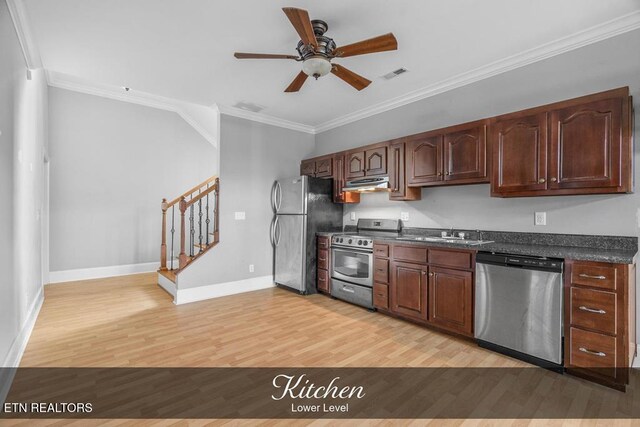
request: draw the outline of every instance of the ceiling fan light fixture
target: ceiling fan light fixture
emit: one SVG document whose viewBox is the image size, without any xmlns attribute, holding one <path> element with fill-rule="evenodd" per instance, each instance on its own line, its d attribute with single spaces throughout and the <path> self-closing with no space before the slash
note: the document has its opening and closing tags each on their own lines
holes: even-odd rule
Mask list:
<svg viewBox="0 0 640 427">
<path fill-rule="evenodd" d="M 303 61 L 302 67 L 302 71 L 309 76 L 315 77 L 316 79 L 325 75 L 331 72 L 332 66 L 329 60 L 322 56 L 314 56 Z"/>
</svg>

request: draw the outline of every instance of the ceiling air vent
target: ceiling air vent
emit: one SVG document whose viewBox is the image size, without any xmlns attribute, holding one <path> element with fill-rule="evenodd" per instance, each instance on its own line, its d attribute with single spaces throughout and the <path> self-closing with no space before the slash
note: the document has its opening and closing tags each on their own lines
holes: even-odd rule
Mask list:
<svg viewBox="0 0 640 427">
<path fill-rule="evenodd" d="M 409 71 L 405 68 L 400 68 L 382 76 L 384 79 L 389 80 Z"/>
<path fill-rule="evenodd" d="M 235 104 L 234 107 L 248 111 L 254 112 L 256 113 L 262 111 L 265 107 L 249 102 L 242 101 Z"/>
</svg>

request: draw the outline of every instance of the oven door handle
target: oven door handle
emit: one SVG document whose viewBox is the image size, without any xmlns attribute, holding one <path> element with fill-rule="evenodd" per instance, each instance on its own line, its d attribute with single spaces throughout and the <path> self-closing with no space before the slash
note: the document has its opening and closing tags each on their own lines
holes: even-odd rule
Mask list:
<svg viewBox="0 0 640 427">
<path fill-rule="evenodd" d="M 332 245 L 334 246 L 331 247 L 333 251 L 345 253 L 353 252 L 353 253 L 369 255 L 373 255 L 373 250 L 359 249 Z"/>
</svg>

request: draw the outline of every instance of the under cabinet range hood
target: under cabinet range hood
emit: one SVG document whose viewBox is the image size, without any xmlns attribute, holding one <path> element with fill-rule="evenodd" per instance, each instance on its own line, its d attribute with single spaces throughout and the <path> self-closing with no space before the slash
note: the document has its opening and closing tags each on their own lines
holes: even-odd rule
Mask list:
<svg viewBox="0 0 640 427">
<path fill-rule="evenodd" d="M 360 178 L 352 180 L 346 182 L 345 186 L 341 191 L 348 192 L 371 192 L 390 191 L 389 183 L 389 179 L 388 175 L 383 177 L 378 177 Z"/>
</svg>

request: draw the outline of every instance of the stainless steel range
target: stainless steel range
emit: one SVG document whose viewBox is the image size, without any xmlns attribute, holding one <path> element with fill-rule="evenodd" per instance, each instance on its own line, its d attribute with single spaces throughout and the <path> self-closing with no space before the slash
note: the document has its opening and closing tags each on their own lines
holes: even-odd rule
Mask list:
<svg viewBox="0 0 640 427">
<path fill-rule="evenodd" d="M 331 296 L 371 309 L 373 308 L 373 242 L 374 236 L 397 236 L 401 227 L 400 220 L 370 219 L 360 219 L 358 223 L 358 233 L 337 234 L 332 236 L 331 241 Z"/>
</svg>

